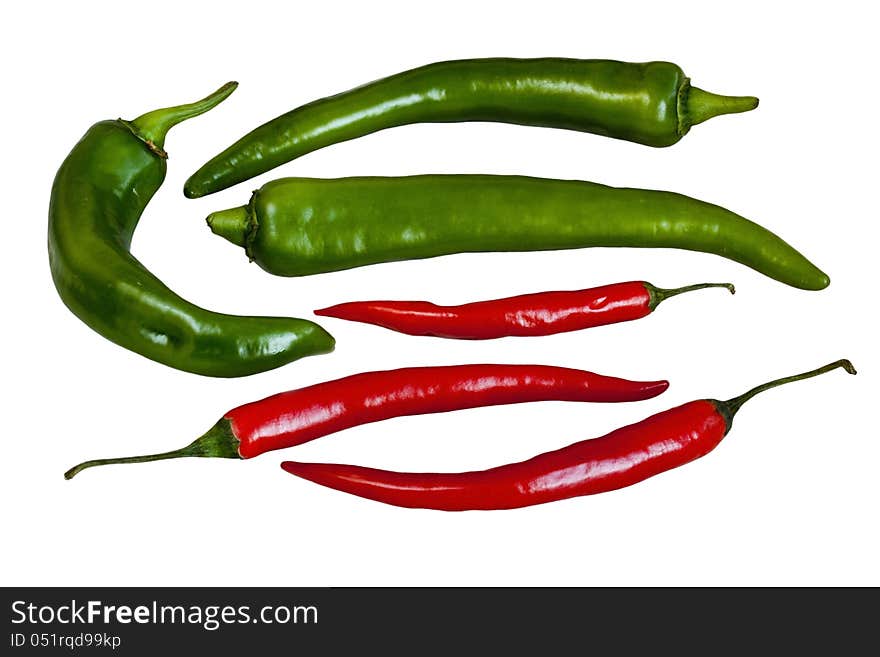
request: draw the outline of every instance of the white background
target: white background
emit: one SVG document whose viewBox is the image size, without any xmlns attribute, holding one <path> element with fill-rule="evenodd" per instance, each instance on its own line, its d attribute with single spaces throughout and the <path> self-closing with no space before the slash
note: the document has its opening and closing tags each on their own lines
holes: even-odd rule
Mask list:
<svg viewBox="0 0 880 657">
<path fill-rule="evenodd" d="M 7 585 L 878 585 L 878 577 L 877 284 L 877 48 L 868 3 L 672 3 L 478 3 L 261 3 L 225 3 L 7 3 L 2 10 L 3 128 L 3 365 L 2 528 L 0 582 Z M 67 152 L 92 122 L 198 99 L 230 78 L 241 81 L 237 92 L 211 113 L 174 128 L 167 140 L 169 176 L 140 221 L 134 253 L 175 291 L 206 308 L 235 313 L 309 315 L 316 308 L 347 300 L 378 298 L 421 299 L 450 303 L 644 278 L 666 288 L 703 281 L 732 281 L 739 293 L 711 290 L 676 298 L 642 321 L 544 338 L 469 342 L 416 338 L 334 319 L 322 322 L 338 339 L 337 351 L 244 379 L 215 380 L 172 370 L 117 347 L 86 327 L 64 307 L 52 286 L 44 241 L 51 178 Z M 527 254 L 463 255 L 297 279 L 276 278 L 249 264 L 240 249 L 210 234 L 202 220 L 210 211 L 242 204 L 257 185 L 284 175 L 327 176 L 432 173 L 526 174 L 677 191 L 728 207 L 776 231 L 830 274 L 833 284 L 823 292 L 797 291 L 719 257 L 680 251 L 607 249 Z M 191 202 L 180 193 L 185 178 L 208 158 L 253 127 L 300 104 L 402 70 L 438 60 L 489 56 L 602 58 L 675 61 L 705 90 L 760 96 L 759 110 L 698 125 L 680 144 L 661 150 L 574 132 L 489 124 L 427 125 L 398 128 L 325 149 L 221 193 Z M 631 378 L 669 378 L 670 391 L 653 401 L 618 405 L 541 403 L 390 420 L 249 461 L 190 460 L 96 469 L 64 482 L 63 470 L 87 458 L 159 451 L 185 445 L 232 407 L 273 393 L 369 369 L 470 362 L 532 362 L 570 366 Z M 837 372 L 765 394 L 744 407 L 726 440 L 706 458 L 622 491 L 509 512 L 446 513 L 398 509 L 338 493 L 289 476 L 277 466 L 284 458 L 351 463 L 402 470 L 459 471 L 514 461 L 605 432 L 694 398 L 730 398 L 767 379 L 807 370 L 845 356 L 854 361 L 859 377 Z"/>
</svg>

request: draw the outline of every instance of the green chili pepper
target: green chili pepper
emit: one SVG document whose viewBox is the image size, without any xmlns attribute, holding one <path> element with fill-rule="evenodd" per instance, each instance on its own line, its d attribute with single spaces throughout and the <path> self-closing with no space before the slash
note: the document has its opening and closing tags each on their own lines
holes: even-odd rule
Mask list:
<svg viewBox="0 0 880 657">
<path fill-rule="evenodd" d="M 830 284 L 827 276 L 782 239 L 764 228 L 724 208 L 670 192 L 609 187 L 589 182 L 509 176 L 471 175 L 428 175 L 398 178 L 365 177 L 334 179 L 291 178 L 272 181 L 253 194 L 249 205 L 217 212 L 207 218 L 212 231 L 245 248 L 249 257 L 270 273 L 287 276 L 307 275 L 384 262 L 431 257 L 462 252 L 551 250 L 598 246 L 678 248 L 711 253 L 735 260 L 779 281 L 802 289 L 819 290 Z"/>
<path fill-rule="evenodd" d="M 166 171 L 164 137 L 175 124 L 212 109 L 235 89 L 236 83 L 229 83 L 200 102 L 150 112 L 132 121 L 102 121 L 91 127 L 62 163 L 53 184 L 49 212 L 48 246 L 51 270 L 58 293 L 73 313 L 100 334 L 118 344 L 154 360 L 179 369 L 211 376 L 240 376 L 271 369 L 301 357 L 333 350 L 334 339 L 316 324 L 303 319 L 231 316 L 203 310 L 176 295 L 131 255 L 129 248 L 134 231 L 145 207 L 164 179 Z"/>
<path fill-rule="evenodd" d="M 394 75 L 300 107 L 263 124 L 202 166 L 186 183 L 184 193 L 194 199 L 242 182 L 314 150 L 396 126 L 424 122 L 491 121 L 583 131 L 658 147 L 673 145 L 695 125 L 718 115 L 748 111 L 758 106 L 757 98 L 720 96 L 692 87 L 679 66 L 668 62 L 628 63 L 616 61 L 553 58 L 533 59 L 498 58 L 439 62 Z"/>
</svg>

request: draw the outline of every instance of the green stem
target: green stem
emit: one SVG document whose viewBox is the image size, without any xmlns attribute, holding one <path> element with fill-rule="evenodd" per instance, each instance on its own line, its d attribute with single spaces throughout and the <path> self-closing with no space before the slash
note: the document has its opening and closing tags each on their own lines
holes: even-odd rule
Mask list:
<svg viewBox="0 0 880 657">
<path fill-rule="evenodd" d="M 746 402 L 755 396 L 765 391 L 785 384 L 810 378 L 826 373 L 842 367 L 847 373 L 854 375 L 857 373 L 852 363 L 845 358 L 816 369 L 802 373 L 774 380 L 756 387 L 739 396 L 726 401 L 713 400 L 720 413 L 724 416 L 728 432 L 734 416 Z"/>
<path fill-rule="evenodd" d="M 238 83 L 233 81 L 225 84 L 219 89 L 203 99 L 192 103 L 159 109 L 146 113 L 131 121 L 126 123 L 131 129 L 153 149 L 164 156 L 164 142 L 167 132 L 174 126 L 183 121 L 207 112 L 228 97 L 236 88 Z"/>
<path fill-rule="evenodd" d="M 208 216 L 206 220 L 209 227 L 213 233 L 220 236 L 241 247 L 246 247 L 247 236 L 250 219 L 247 205 L 233 208 L 214 212 Z"/>
<path fill-rule="evenodd" d="M 727 283 L 704 283 L 691 285 L 673 289 L 668 289 L 658 288 L 644 281 L 644 285 L 648 291 L 649 295 L 649 309 L 653 312 L 662 301 L 674 296 L 691 291 L 709 288 L 726 288 L 731 294 L 735 294 L 735 288 L 733 284 Z"/>
<path fill-rule="evenodd" d="M 176 450 L 154 454 L 138 456 L 88 460 L 73 467 L 64 473 L 64 478 L 69 480 L 81 471 L 92 467 L 115 464 L 139 463 L 187 457 L 242 458 L 238 451 L 239 441 L 234 435 L 229 419 L 222 419 L 204 434 L 187 446 Z"/>
<path fill-rule="evenodd" d="M 696 125 L 714 117 L 726 114 L 746 112 L 755 109 L 759 102 L 758 98 L 750 96 L 728 96 L 711 93 L 696 87 L 689 88 L 685 110 L 690 125 Z"/>
<path fill-rule="evenodd" d="M 719 115 L 744 112 L 755 109 L 758 105 L 758 99 L 751 96 L 726 96 L 709 92 L 693 86 L 686 80 L 680 89 L 677 103 L 678 129 L 679 136 L 685 135 L 691 127 Z"/>
</svg>

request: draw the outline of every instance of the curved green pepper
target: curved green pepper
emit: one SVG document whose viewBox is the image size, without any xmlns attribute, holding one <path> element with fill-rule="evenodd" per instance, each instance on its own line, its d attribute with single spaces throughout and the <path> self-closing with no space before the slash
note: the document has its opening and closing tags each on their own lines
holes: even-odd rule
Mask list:
<svg viewBox="0 0 880 657">
<path fill-rule="evenodd" d="M 249 205 L 213 213 L 208 219 L 209 227 L 216 233 L 245 248 L 249 257 L 270 273 L 287 276 L 306 275 L 392 261 L 431 257 L 463 252 L 555 250 L 588 247 L 664 247 L 706 252 L 729 258 L 796 288 L 819 290 L 830 284 L 827 276 L 801 254 L 770 231 L 724 208 L 671 192 L 609 187 L 584 181 L 484 175 L 425 175 L 399 178 L 365 177 L 334 179 L 287 178 L 270 182 L 253 194 Z"/>
<path fill-rule="evenodd" d="M 229 83 L 200 102 L 150 112 L 132 121 L 102 121 L 91 127 L 66 158 L 54 179 L 49 210 L 48 245 L 51 270 L 56 289 L 70 310 L 98 333 L 122 346 L 171 367 L 204 375 L 229 377 L 246 375 L 274 368 L 306 355 L 332 351 L 335 340 L 314 322 L 295 318 L 242 317 L 216 313 L 197 307 L 173 293 L 129 253 L 130 242 L 142 212 L 163 181 L 166 171 L 164 139 L 168 129 L 217 105 L 235 89 L 236 83 Z"/>
<path fill-rule="evenodd" d="M 194 199 L 230 187 L 315 150 L 395 126 L 424 122 L 491 121 L 583 131 L 658 147 L 673 145 L 695 125 L 715 116 L 755 109 L 757 98 L 719 96 L 692 86 L 678 65 L 666 62 L 632 63 L 604 60 L 583 60 L 559 58 L 525 59 L 496 58 L 440 62 L 406 71 L 294 109 L 257 128 L 202 166 L 185 184 L 184 193 Z"/>
</svg>

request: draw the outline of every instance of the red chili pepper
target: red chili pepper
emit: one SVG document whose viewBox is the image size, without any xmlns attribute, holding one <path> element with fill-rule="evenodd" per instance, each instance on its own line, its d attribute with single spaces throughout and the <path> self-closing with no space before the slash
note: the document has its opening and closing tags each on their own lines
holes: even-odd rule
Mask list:
<svg viewBox="0 0 880 657">
<path fill-rule="evenodd" d="M 735 288 L 731 283 L 698 284 L 675 289 L 658 288 L 647 282 L 634 281 L 575 291 L 542 292 L 455 306 L 440 306 L 424 301 L 368 301 L 343 303 L 315 311 L 316 315 L 327 316 L 377 325 L 406 334 L 461 339 L 487 339 L 511 336 L 542 336 L 638 319 L 647 316 L 665 299 L 685 292 L 713 287 L 724 287 L 734 294 Z"/>
<path fill-rule="evenodd" d="M 543 454 L 526 461 L 476 472 L 452 473 L 402 473 L 348 465 L 286 462 L 281 465 L 289 473 L 341 491 L 398 506 L 452 511 L 482 509 L 511 509 L 623 488 L 703 456 L 717 446 L 731 427 L 733 416 L 746 401 L 764 390 L 786 383 L 818 375 L 840 367 L 853 375 L 856 371 L 848 360 L 841 360 L 813 371 L 769 382 L 729 401 L 707 400 L 693 401 L 616 430 L 600 438 L 582 441 L 556 451 Z"/>
<path fill-rule="evenodd" d="M 487 406 L 549 400 L 607 402 L 637 401 L 654 397 L 667 389 L 668 381 L 637 382 L 569 368 L 537 365 L 467 365 L 407 368 L 363 373 L 275 395 L 231 410 L 206 433 L 182 449 L 151 455 L 87 461 L 65 472 L 65 478 L 69 479 L 85 468 L 116 463 L 133 463 L 184 457 L 251 458 L 267 451 L 290 447 L 355 426 L 400 416 L 432 413 Z"/>
</svg>

